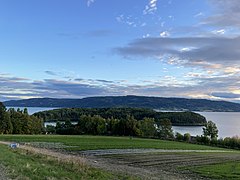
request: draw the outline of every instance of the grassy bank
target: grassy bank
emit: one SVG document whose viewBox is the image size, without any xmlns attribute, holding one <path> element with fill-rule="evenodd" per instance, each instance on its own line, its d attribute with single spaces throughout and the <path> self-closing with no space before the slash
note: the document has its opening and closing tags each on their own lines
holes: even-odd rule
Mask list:
<svg viewBox="0 0 240 180">
<path fill-rule="evenodd" d="M 4 141 L 17 142 L 37 142 L 58 143 L 63 144 L 65 149 L 78 150 L 84 150 L 107 149 L 118 149 L 145 148 L 168 149 L 172 149 L 193 150 L 219 150 L 220 148 L 213 147 L 201 145 L 192 144 L 180 142 L 171 141 L 167 141 L 155 139 L 132 138 L 128 137 L 119 137 L 97 136 L 78 136 L 48 135 L 0 135 L 0 140 Z"/>
<path fill-rule="evenodd" d="M 31 153 L 28 151 L 17 149 L 15 150 L 11 149 L 5 145 L 0 145 L 0 163 L 4 165 L 7 169 L 7 173 L 10 178 L 15 179 L 74 179 L 104 179 L 102 180 L 109 179 L 134 179 L 123 175 L 113 174 L 105 171 L 90 167 L 83 162 L 76 163 L 68 162 L 64 162 L 52 157 L 36 154 Z"/>
</svg>

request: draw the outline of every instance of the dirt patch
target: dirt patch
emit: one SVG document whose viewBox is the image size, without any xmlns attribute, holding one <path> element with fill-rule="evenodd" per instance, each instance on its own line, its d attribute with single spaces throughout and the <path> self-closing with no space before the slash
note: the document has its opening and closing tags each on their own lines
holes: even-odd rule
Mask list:
<svg viewBox="0 0 240 180">
<path fill-rule="evenodd" d="M 87 156 L 92 155 L 98 156 L 99 155 L 106 155 L 123 154 L 135 154 L 152 153 L 189 153 L 193 152 L 200 153 L 202 152 L 207 153 L 218 153 L 229 152 L 231 151 L 217 150 L 174 150 L 156 149 L 105 149 L 103 150 L 94 150 L 80 151 L 80 153 Z"/>
</svg>

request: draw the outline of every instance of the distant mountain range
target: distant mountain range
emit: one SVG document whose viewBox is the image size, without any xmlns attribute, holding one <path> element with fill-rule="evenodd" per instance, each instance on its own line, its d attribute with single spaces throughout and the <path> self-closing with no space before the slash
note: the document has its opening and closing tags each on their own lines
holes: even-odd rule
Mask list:
<svg viewBox="0 0 240 180">
<path fill-rule="evenodd" d="M 107 96 L 105 97 L 91 97 L 79 99 L 66 99 L 44 98 L 36 98 L 24 100 L 15 100 L 7 101 L 3 102 L 5 106 L 24 107 L 53 107 L 76 108 L 97 108 L 118 107 L 127 107 L 146 108 L 163 110 L 180 111 L 202 111 L 235 112 L 240 112 L 240 104 L 224 101 L 215 101 L 203 99 L 196 99 L 174 98 L 153 97 L 137 96 Z"/>
</svg>

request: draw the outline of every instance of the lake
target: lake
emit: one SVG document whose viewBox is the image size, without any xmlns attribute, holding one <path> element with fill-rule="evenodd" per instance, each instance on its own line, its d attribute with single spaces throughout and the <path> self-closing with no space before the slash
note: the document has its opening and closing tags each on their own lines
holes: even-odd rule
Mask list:
<svg viewBox="0 0 240 180">
<path fill-rule="evenodd" d="M 213 121 L 217 125 L 219 132 L 219 137 L 229 137 L 236 136 L 236 135 L 240 136 L 240 112 L 195 112 L 204 116 L 209 122 L 209 120 Z M 198 135 L 202 135 L 202 127 L 200 126 L 173 126 L 173 128 L 174 132 L 178 132 L 182 134 L 187 133 L 189 133 L 194 136 Z M 33 107 L 29 107 L 27 108 L 30 115 L 36 112 L 48 110 L 57 109 L 57 108 L 34 107 Z M 19 107 L 12 107 L 16 109 Z M 21 110 L 25 108 L 20 107 Z M 6 107 L 9 108 L 11 107 Z"/>
<path fill-rule="evenodd" d="M 58 108 L 54 108 L 48 107 L 50 108 L 46 107 L 27 107 L 29 115 L 30 114 L 31 115 L 35 113 L 36 112 L 44 111 L 49 110 L 56 109 Z M 14 108 L 16 110 L 19 108 L 21 110 L 25 109 L 23 108 L 25 107 L 6 107 L 7 109 L 12 108 Z"/>
<path fill-rule="evenodd" d="M 216 124 L 219 131 L 219 139 L 220 137 L 224 138 L 225 137 L 240 136 L 240 112 L 196 112 L 206 117 L 207 121 L 211 120 L 212 121 Z M 202 128 L 204 127 L 199 127 L 193 126 L 195 127 L 189 126 L 175 126 L 173 127 L 174 131 L 181 133 L 182 134 L 183 134 L 187 132 L 194 136 L 203 134 L 202 133 Z"/>
</svg>

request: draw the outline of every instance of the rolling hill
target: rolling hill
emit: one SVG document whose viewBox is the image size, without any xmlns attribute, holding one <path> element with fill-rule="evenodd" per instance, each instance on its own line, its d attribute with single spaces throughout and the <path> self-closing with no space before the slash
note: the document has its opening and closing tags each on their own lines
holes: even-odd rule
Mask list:
<svg viewBox="0 0 240 180">
<path fill-rule="evenodd" d="M 175 98 L 152 97 L 140 96 L 107 96 L 105 97 L 91 97 L 79 99 L 66 99 L 44 98 L 36 98 L 24 100 L 17 100 L 5 101 L 4 104 L 5 106 L 26 107 L 53 107 L 76 108 L 99 108 L 120 107 L 127 107 L 146 108 L 163 110 L 180 111 L 211 111 L 234 112 L 240 112 L 240 104 L 224 101 L 215 101 L 203 99 L 197 99 Z"/>
</svg>

